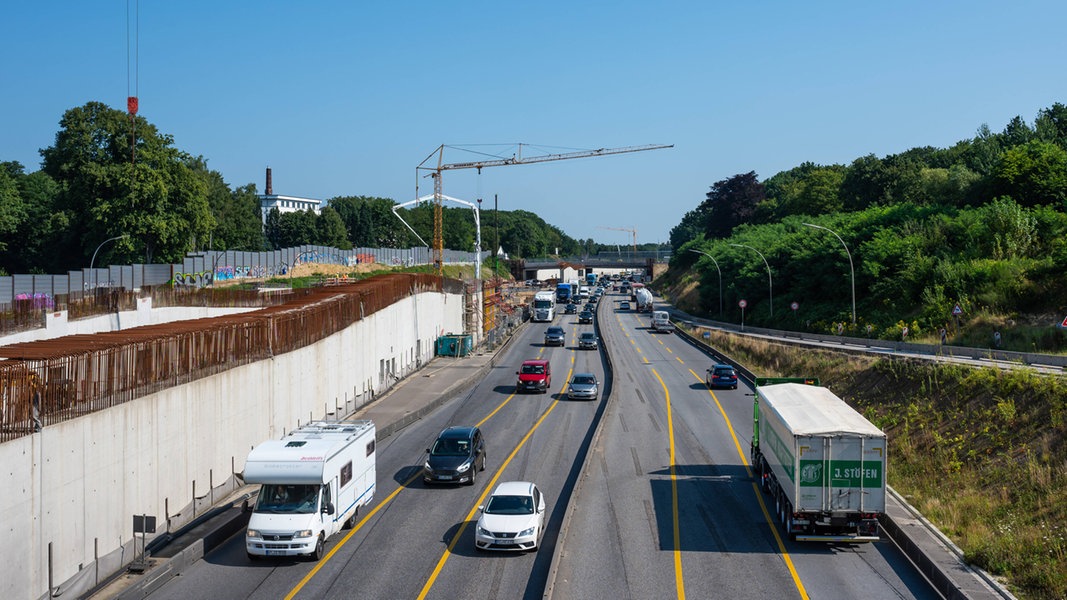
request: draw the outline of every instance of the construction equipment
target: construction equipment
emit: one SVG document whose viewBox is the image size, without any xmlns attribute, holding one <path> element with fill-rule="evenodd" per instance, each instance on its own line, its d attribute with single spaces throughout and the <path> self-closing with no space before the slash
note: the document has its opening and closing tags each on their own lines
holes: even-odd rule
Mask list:
<svg viewBox="0 0 1067 600">
<path fill-rule="evenodd" d="M 597 226 L 601 229 L 615 230 L 629 232 L 632 234 L 633 251 L 635 257 L 637 250 L 636 247 L 636 235 L 637 231 L 636 228 L 621 228 L 617 227 Z"/>
<path fill-rule="evenodd" d="M 522 147 L 530 145 L 520 143 L 516 154 L 508 158 L 495 157 L 490 160 L 450 163 L 444 163 L 444 150 L 447 148 L 460 149 L 456 147 L 440 145 L 416 167 L 416 197 L 418 197 L 418 175 L 420 171 L 429 171 L 434 183 L 434 223 L 432 256 L 437 274 L 441 276 L 443 268 L 443 243 L 442 172 L 446 170 L 467 169 L 477 169 L 479 174 L 482 168 L 488 167 L 539 163 L 544 162 L 619 154 L 661 149 L 672 148 L 674 144 L 666 145 L 655 144 L 615 148 L 603 148 L 595 150 L 548 154 L 526 157 L 522 157 Z M 427 166 L 427 163 L 437 155 L 436 166 Z M 636 249 L 636 232 L 634 232 L 634 244 Z"/>
</svg>

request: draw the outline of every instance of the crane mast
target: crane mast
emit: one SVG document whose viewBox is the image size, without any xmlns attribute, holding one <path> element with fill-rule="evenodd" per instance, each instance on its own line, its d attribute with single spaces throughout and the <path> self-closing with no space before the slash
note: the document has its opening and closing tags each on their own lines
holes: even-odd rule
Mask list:
<svg viewBox="0 0 1067 600">
<path fill-rule="evenodd" d="M 633 254 L 636 257 L 636 235 L 637 231 L 636 228 L 622 228 L 618 227 L 598 226 L 598 228 L 603 229 L 623 231 L 628 232 L 632 234 Z"/>
<path fill-rule="evenodd" d="M 447 170 L 476 169 L 480 173 L 483 168 L 499 166 L 529 164 L 562 160 L 595 157 L 670 148 L 674 145 L 653 144 L 615 148 L 602 148 L 595 150 L 549 154 L 526 157 L 522 157 L 522 147 L 530 144 L 518 144 L 517 154 L 509 158 L 495 158 L 490 160 L 448 163 L 443 163 L 443 156 L 446 146 L 442 144 L 416 167 L 416 175 L 421 171 L 429 171 L 434 183 L 434 207 L 433 260 L 437 274 L 441 276 L 443 269 L 443 195 L 442 173 Z M 436 154 L 437 162 L 436 166 L 425 166 Z M 636 230 L 632 230 L 634 237 L 634 247 L 636 252 Z M 416 197 L 418 187 L 416 180 Z"/>
</svg>

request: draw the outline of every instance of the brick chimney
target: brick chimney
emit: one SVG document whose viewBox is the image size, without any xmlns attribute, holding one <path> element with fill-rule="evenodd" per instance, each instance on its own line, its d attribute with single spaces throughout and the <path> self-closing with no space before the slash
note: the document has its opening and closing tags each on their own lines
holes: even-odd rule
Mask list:
<svg viewBox="0 0 1067 600">
<path fill-rule="evenodd" d="M 272 175 L 271 168 L 267 166 L 266 171 L 266 178 L 265 195 L 273 195 L 272 182 Z"/>
</svg>

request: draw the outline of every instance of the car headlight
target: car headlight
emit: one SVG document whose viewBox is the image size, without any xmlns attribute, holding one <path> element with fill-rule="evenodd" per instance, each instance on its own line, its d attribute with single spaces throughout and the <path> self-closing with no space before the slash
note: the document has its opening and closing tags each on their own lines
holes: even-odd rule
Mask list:
<svg viewBox="0 0 1067 600">
<path fill-rule="evenodd" d="M 248 529 L 246 532 L 246 537 L 255 538 L 257 538 L 262 537 L 260 533 L 256 530 Z"/>
<path fill-rule="evenodd" d="M 492 533 L 480 526 L 478 526 L 477 529 L 477 533 L 480 535 L 487 537 L 494 537 Z"/>
<path fill-rule="evenodd" d="M 470 468 L 471 464 L 470 462 L 465 462 L 458 467 L 457 470 L 458 473 L 462 473 L 467 471 Z"/>
<path fill-rule="evenodd" d="M 533 535 L 535 529 L 534 527 L 530 527 L 530 528 L 524 530 L 519 533 L 517 537 L 523 537 Z"/>
<path fill-rule="evenodd" d="M 294 538 L 305 538 L 314 536 L 312 530 L 301 530 L 294 533 Z"/>
</svg>

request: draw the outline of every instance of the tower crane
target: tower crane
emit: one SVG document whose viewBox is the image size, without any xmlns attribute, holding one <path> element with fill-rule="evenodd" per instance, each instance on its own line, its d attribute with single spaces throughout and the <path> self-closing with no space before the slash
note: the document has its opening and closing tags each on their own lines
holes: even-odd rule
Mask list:
<svg viewBox="0 0 1067 600">
<path fill-rule="evenodd" d="M 636 235 L 637 231 L 636 228 L 625 228 L 602 226 L 598 226 L 598 228 L 603 229 L 623 231 L 628 232 L 632 234 L 634 256 L 636 256 Z"/>
<path fill-rule="evenodd" d="M 522 148 L 530 145 L 520 143 L 516 154 L 508 158 L 494 158 L 489 160 L 449 163 L 444 163 L 444 149 L 449 146 L 441 145 L 432 152 L 416 168 L 416 196 L 418 196 L 418 175 L 420 171 L 430 171 L 429 176 L 433 177 L 434 191 L 433 195 L 434 203 L 433 260 L 438 275 L 442 275 L 443 263 L 443 213 L 442 172 L 446 170 L 467 169 L 476 169 L 480 175 L 482 168 L 488 167 L 527 164 L 610 155 L 671 148 L 674 144 L 666 145 L 655 144 L 614 148 L 603 148 L 595 150 L 548 154 L 523 157 Z M 428 166 L 428 164 L 436 156 L 436 166 Z M 636 249 L 636 232 L 634 232 L 634 243 Z"/>
</svg>

